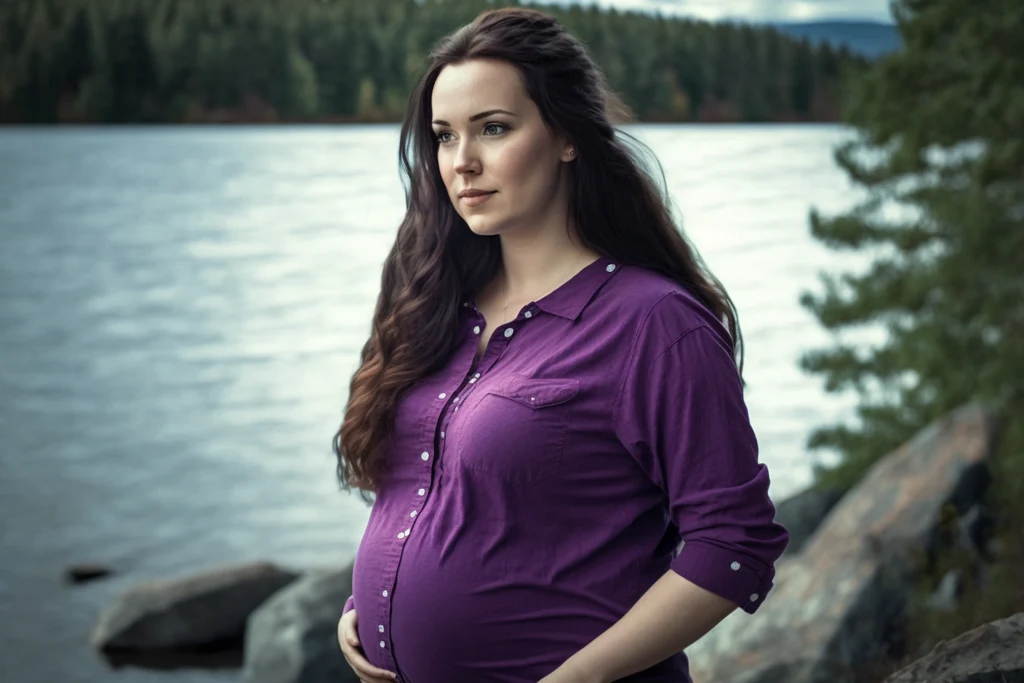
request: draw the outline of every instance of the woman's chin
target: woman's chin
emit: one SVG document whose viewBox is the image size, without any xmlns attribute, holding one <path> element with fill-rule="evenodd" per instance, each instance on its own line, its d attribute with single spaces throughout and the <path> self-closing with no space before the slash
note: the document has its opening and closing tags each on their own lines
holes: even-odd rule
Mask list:
<svg viewBox="0 0 1024 683">
<path fill-rule="evenodd" d="M 479 217 L 471 216 L 466 219 L 466 222 L 472 232 L 481 236 L 493 236 L 499 234 L 500 230 L 499 224 L 492 220 L 483 220 Z"/>
</svg>

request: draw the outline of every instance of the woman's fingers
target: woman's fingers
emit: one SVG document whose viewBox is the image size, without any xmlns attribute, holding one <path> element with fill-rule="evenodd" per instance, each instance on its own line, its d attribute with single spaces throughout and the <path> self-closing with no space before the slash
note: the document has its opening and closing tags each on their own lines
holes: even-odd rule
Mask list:
<svg viewBox="0 0 1024 683">
<path fill-rule="evenodd" d="M 343 615 L 339 620 L 337 628 L 337 636 L 339 645 L 344 652 L 346 643 L 353 646 L 358 646 L 357 616 L 354 609 L 348 613 Z"/>
<path fill-rule="evenodd" d="M 363 656 L 362 652 L 357 649 L 353 649 L 348 653 L 346 653 L 346 658 L 350 666 L 355 672 L 360 679 L 366 683 L 393 683 L 396 678 L 391 672 L 374 666 Z"/>
<path fill-rule="evenodd" d="M 388 671 L 374 666 L 366 659 L 359 643 L 356 612 L 352 610 L 339 620 L 338 631 L 338 642 L 347 662 L 363 683 L 390 683 L 396 680 L 396 676 Z"/>
</svg>

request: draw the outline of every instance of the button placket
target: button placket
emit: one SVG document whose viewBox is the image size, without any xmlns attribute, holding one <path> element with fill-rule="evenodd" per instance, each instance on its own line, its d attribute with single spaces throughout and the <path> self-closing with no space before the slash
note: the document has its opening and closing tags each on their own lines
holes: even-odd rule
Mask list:
<svg viewBox="0 0 1024 683">
<path fill-rule="evenodd" d="M 409 527 L 396 533 L 396 543 L 393 561 L 384 578 L 386 582 L 381 590 L 382 601 L 378 631 L 383 636 L 391 608 L 389 589 L 395 585 L 404 549 L 404 541 L 410 537 L 412 525 L 424 504 L 426 493 L 433 475 L 433 461 L 437 458 L 430 458 L 437 453 L 431 449 L 427 449 L 420 452 L 420 458 L 425 465 L 423 473 L 420 478 L 420 485 L 416 490 L 416 496 L 411 502 L 412 509 L 407 520 Z M 380 650 L 387 653 L 386 658 L 392 667 L 396 666 L 393 656 L 391 656 L 389 642 L 385 639 L 378 642 Z M 425 430 L 423 434 L 424 439 L 429 438 L 429 432 Z M 445 397 L 447 393 L 441 393 L 439 398 Z"/>
<path fill-rule="evenodd" d="M 435 429 L 440 426 L 439 435 L 441 442 L 438 443 L 435 458 L 438 462 L 439 467 L 442 467 L 442 461 L 438 459 L 444 451 L 444 443 L 446 443 L 448 425 L 454 414 L 458 412 L 460 402 L 464 402 L 466 392 L 470 387 L 461 384 L 454 388 L 450 393 L 446 391 L 438 394 L 438 399 L 444 401 L 434 421 Z"/>
<path fill-rule="evenodd" d="M 442 391 L 438 396 L 439 400 L 451 397 L 442 408 L 439 416 L 440 438 L 443 442 L 438 447 L 444 449 L 444 443 L 447 443 L 447 432 L 451 421 L 465 402 L 467 395 L 482 376 L 482 372 L 476 372 L 471 375 L 467 374 L 468 383 L 463 379 L 459 386 L 453 389 L 451 393 Z M 478 324 L 473 327 L 474 334 L 480 334 L 483 326 Z M 504 333 L 506 339 L 511 336 L 513 328 L 507 328 Z M 444 452 L 439 450 L 438 455 Z"/>
<path fill-rule="evenodd" d="M 428 463 L 428 469 L 430 464 L 430 451 L 425 450 L 420 454 L 421 460 Z M 410 530 L 409 528 L 404 531 L 398 533 L 397 537 L 399 540 L 403 540 L 409 536 Z M 426 490 L 423 486 L 417 489 L 417 497 L 425 497 Z M 411 514 L 411 517 L 415 517 L 419 512 L 419 508 L 414 508 Z M 428 476 L 425 477 L 429 484 L 429 468 L 428 471 Z"/>
</svg>

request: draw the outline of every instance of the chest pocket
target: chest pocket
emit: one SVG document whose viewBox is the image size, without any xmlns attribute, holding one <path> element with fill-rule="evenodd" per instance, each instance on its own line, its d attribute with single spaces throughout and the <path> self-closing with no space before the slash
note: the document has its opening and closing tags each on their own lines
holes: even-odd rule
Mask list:
<svg viewBox="0 0 1024 683">
<path fill-rule="evenodd" d="M 463 423 L 456 450 L 459 463 L 467 468 L 510 481 L 527 483 L 550 477 L 557 473 L 561 464 L 572 403 L 579 390 L 579 380 L 566 378 L 531 378 L 519 375 L 510 375 L 496 385 L 489 387 Z"/>
</svg>

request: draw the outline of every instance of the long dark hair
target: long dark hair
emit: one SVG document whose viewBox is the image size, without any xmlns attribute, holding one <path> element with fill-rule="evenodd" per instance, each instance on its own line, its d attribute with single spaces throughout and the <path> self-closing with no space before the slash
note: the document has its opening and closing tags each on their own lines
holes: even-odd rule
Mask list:
<svg viewBox="0 0 1024 683">
<path fill-rule="evenodd" d="M 680 283 L 723 321 L 733 338 L 736 363 L 742 373 L 742 343 L 735 308 L 723 286 L 708 270 L 673 220 L 661 165 L 642 143 L 612 126 L 629 118 L 629 111 L 608 88 L 603 74 L 583 45 L 552 17 L 532 9 L 506 8 L 487 11 L 440 42 L 431 55 L 430 66 L 411 95 L 400 136 L 399 157 L 408 208 L 385 264 L 370 337 L 362 349 L 360 366 L 352 378 L 344 419 L 332 443 L 338 459 L 337 475 L 342 488 L 375 493 L 386 471 L 386 446 L 392 434 L 395 407 L 403 392 L 419 379 L 443 367 L 454 350 L 460 302 L 476 295 L 496 274 L 502 261 L 498 237 L 475 235 L 452 206 L 437 163 L 437 142 L 431 126 L 431 100 L 434 83 L 445 66 L 475 58 L 500 59 L 516 66 L 545 123 L 579 151 L 572 168 L 569 210 L 585 246 L 620 263 L 648 268 Z"/>
</svg>

